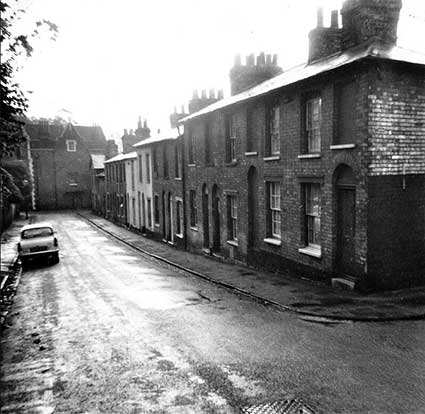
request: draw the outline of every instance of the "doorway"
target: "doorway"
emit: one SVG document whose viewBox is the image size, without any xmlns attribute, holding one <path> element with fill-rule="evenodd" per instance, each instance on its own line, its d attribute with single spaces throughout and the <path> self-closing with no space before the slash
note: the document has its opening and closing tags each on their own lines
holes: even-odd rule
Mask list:
<svg viewBox="0 0 425 414">
<path fill-rule="evenodd" d="M 214 252 L 220 252 L 220 237 L 221 239 L 220 232 L 220 201 L 218 191 L 218 187 L 215 183 L 212 190 L 212 206 L 213 228 L 213 244 L 212 248 Z"/>
<path fill-rule="evenodd" d="M 203 247 L 208 249 L 210 246 L 209 237 L 210 239 L 209 230 L 209 211 L 208 204 L 209 200 L 208 193 L 208 188 L 206 184 L 204 184 L 202 188 L 202 206 L 203 228 Z"/>
<path fill-rule="evenodd" d="M 345 165 L 338 167 L 336 183 L 336 228 L 337 241 L 336 258 L 337 270 L 340 274 L 350 276 L 355 276 L 355 246 L 356 224 L 356 193 L 355 178 L 352 169 Z"/>
<path fill-rule="evenodd" d="M 255 167 L 250 167 L 248 174 L 248 249 L 249 249 L 255 246 L 256 230 L 257 223 L 256 222 L 257 215 L 258 197 L 258 176 L 257 171 Z"/>
</svg>

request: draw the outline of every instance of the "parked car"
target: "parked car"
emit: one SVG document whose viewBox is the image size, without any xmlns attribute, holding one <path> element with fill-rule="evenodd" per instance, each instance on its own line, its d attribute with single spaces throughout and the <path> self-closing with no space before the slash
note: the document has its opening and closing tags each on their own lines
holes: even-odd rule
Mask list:
<svg viewBox="0 0 425 414">
<path fill-rule="evenodd" d="M 50 223 L 37 223 L 35 224 L 27 225 L 22 228 L 20 240 L 17 247 L 22 264 L 24 265 L 29 261 L 39 257 L 51 258 L 54 264 L 59 262 L 59 251 L 58 240 L 53 227 Z"/>
</svg>

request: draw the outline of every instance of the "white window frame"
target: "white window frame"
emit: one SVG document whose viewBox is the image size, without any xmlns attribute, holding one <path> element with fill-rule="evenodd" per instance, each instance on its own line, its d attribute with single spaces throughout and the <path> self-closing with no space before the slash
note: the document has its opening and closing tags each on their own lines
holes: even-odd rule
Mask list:
<svg viewBox="0 0 425 414">
<path fill-rule="evenodd" d="M 197 204 L 196 195 L 196 190 L 190 190 L 190 200 L 189 198 L 190 206 L 190 227 L 193 228 L 197 228 L 198 226 Z"/>
<path fill-rule="evenodd" d="M 306 237 L 306 245 L 315 249 L 321 249 L 320 239 L 321 219 L 321 188 L 320 184 L 313 183 L 305 184 L 305 215 Z"/>
<path fill-rule="evenodd" d="M 150 154 L 148 153 L 145 154 L 146 173 L 146 181 L 149 185 L 151 182 L 151 173 L 150 158 Z"/>
<path fill-rule="evenodd" d="M 305 111 L 306 121 L 305 125 L 307 138 L 307 153 L 320 153 L 321 149 L 321 97 L 314 97 L 306 101 Z"/>
<path fill-rule="evenodd" d="M 228 120 L 228 131 L 229 137 L 228 135 L 229 143 L 229 149 L 228 147 L 229 152 L 228 156 L 230 162 L 237 162 L 236 147 L 237 134 L 236 119 L 237 119 L 236 114 L 230 114 Z"/>
<path fill-rule="evenodd" d="M 68 152 L 75 152 L 77 151 L 76 146 L 77 148 L 77 144 L 76 140 L 66 140 L 67 153 Z"/>
<path fill-rule="evenodd" d="M 229 225 L 228 230 L 229 238 L 227 239 L 237 241 L 238 239 L 238 233 L 237 231 L 238 225 L 237 221 L 238 217 L 238 200 L 236 195 L 229 195 L 227 196 L 228 204 L 228 227 Z"/>
<path fill-rule="evenodd" d="M 176 202 L 176 221 L 177 225 L 176 232 L 176 236 L 181 237 L 183 237 L 184 220 L 183 219 L 183 202 L 182 198 L 178 197 L 175 198 Z"/>
<path fill-rule="evenodd" d="M 270 155 L 280 155 L 280 108 L 278 104 L 274 104 L 276 105 L 271 106 L 269 112 L 269 143 Z"/>
<path fill-rule="evenodd" d="M 271 236 L 276 239 L 281 239 L 281 203 L 280 186 L 280 182 L 276 181 L 268 181 L 269 191 L 269 204 L 270 216 L 269 231 Z"/>
</svg>

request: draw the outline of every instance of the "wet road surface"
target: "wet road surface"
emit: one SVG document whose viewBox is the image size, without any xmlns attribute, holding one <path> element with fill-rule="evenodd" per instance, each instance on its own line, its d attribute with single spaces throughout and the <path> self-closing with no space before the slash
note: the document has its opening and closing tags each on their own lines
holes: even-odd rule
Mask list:
<svg viewBox="0 0 425 414">
<path fill-rule="evenodd" d="M 268 308 L 150 259 L 106 236 L 74 214 L 53 214 L 40 215 L 40 220 L 51 220 L 58 230 L 62 260 L 56 265 L 42 264 L 24 271 L 12 311 L 12 326 L 6 329 L 1 339 L 2 361 L 0 385 L 1 413 L 238 413 L 238 407 L 289 398 L 301 398 L 319 413 L 425 413 L 425 325 L 424 321 L 374 324 L 360 323 L 325 324 L 304 320 L 295 315 Z"/>
</svg>

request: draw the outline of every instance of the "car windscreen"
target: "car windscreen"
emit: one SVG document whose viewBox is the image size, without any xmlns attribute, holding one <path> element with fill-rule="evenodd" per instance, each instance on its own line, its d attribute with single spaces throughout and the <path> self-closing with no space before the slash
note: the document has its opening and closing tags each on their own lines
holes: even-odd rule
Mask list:
<svg viewBox="0 0 425 414">
<path fill-rule="evenodd" d="M 47 227 L 41 227 L 39 228 L 35 228 L 24 230 L 21 235 L 23 239 L 27 239 L 36 237 L 40 237 L 49 236 L 53 235 L 53 231 L 51 228 Z"/>
</svg>

